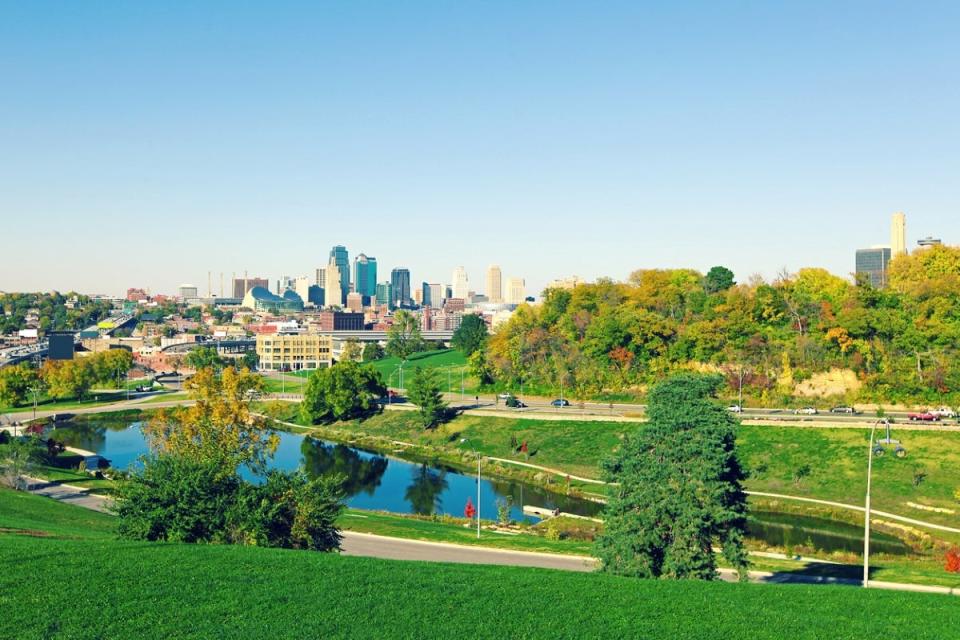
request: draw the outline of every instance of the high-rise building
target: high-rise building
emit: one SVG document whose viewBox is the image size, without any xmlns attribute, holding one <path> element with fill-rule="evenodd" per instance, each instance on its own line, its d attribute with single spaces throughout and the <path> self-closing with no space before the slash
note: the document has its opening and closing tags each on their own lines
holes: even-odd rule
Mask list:
<svg viewBox="0 0 960 640">
<path fill-rule="evenodd" d="M 856 251 L 856 256 L 855 271 L 858 276 L 863 275 L 868 277 L 872 286 L 876 288 L 883 288 L 887 286 L 888 280 L 888 265 L 892 256 L 892 252 L 891 247 L 879 246 L 866 249 L 861 249 Z"/>
<path fill-rule="evenodd" d="M 441 308 L 445 298 L 445 290 L 443 285 L 439 283 L 431 283 L 426 285 L 426 286 L 429 291 L 429 303 L 432 308 Z"/>
<path fill-rule="evenodd" d="M 254 277 L 252 278 L 233 278 L 233 298 L 242 299 L 251 288 L 258 287 L 269 288 L 269 281 L 265 278 Z"/>
<path fill-rule="evenodd" d="M 323 287 L 325 291 L 325 296 L 327 305 L 334 306 L 341 306 L 345 305 L 346 299 L 346 294 L 343 287 L 343 281 L 347 272 L 341 270 L 332 256 L 325 270 L 325 279 Z"/>
<path fill-rule="evenodd" d="M 319 287 L 324 288 L 326 287 L 326 267 L 321 267 L 316 269 L 315 278 L 315 282 Z"/>
<path fill-rule="evenodd" d="M 364 296 L 357 292 L 350 292 L 347 296 L 346 308 L 351 311 L 358 312 L 362 312 L 364 307 L 363 300 Z"/>
<path fill-rule="evenodd" d="M 301 276 L 294 279 L 294 283 L 292 288 L 300 297 L 304 302 L 308 301 L 310 297 L 310 287 L 313 286 L 311 280 L 308 276 Z"/>
<path fill-rule="evenodd" d="M 377 285 L 376 292 L 376 305 L 387 305 L 391 307 L 393 306 L 393 296 L 392 292 L 393 290 L 391 282 L 382 282 Z"/>
<path fill-rule="evenodd" d="M 198 290 L 196 286 L 191 284 L 184 284 L 179 287 L 178 292 L 179 297 L 183 300 L 195 299 L 198 298 Z"/>
<path fill-rule="evenodd" d="M 505 302 L 508 304 L 520 305 L 525 301 L 526 294 L 525 289 L 525 282 L 523 278 L 515 277 L 508 277 L 506 283 L 506 297 Z"/>
<path fill-rule="evenodd" d="M 487 270 L 486 275 L 486 294 L 487 298 L 490 303 L 503 303 L 502 275 L 501 268 L 497 265 L 490 265 Z"/>
<path fill-rule="evenodd" d="M 392 299 L 393 305 L 397 307 L 409 307 L 412 303 L 410 287 L 410 273 L 408 269 L 404 268 L 394 268 L 391 273 Z"/>
<path fill-rule="evenodd" d="M 453 272 L 452 281 L 453 293 L 452 297 L 466 300 L 469 296 L 469 281 L 467 273 L 463 266 L 458 266 Z"/>
<path fill-rule="evenodd" d="M 892 215 L 891 238 L 891 257 L 895 257 L 907 253 L 906 242 L 906 230 L 905 213 L 899 212 Z"/>
<path fill-rule="evenodd" d="M 330 250 L 330 261 L 336 264 L 339 270 L 340 280 L 341 297 L 340 304 L 342 305 L 346 303 L 346 297 L 350 290 L 350 270 L 349 255 L 345 246 L 337 245 Z M 325 289 L 329 291 L 333 288 L 329 286 Z"/>
<path fill-rule="evenodd" d="M 415 306 L 423 306 L 423 300 L 424 290 L 421 286 L 413 289 L 413 302 Z"/>
<path fill-rule="evenodd" d="M 353 290 L 365 297 L 372 298 L 376 296 L 377 276 L 377 261 L 375 257 L 369 257 L 361 253 L 354 259 L 353 282 Z"/>
</svg>

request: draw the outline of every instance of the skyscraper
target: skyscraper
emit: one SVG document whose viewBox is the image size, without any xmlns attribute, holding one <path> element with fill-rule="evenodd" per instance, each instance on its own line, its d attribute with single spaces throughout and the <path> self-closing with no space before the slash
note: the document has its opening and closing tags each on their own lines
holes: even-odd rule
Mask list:
<svg viewBox="0 0 960 640">
<path fill-rule="evenodd" d="M 325 301 L 328 306 L 344 306 L 346 302 L 346 296 L 343 292 L 343 282 L 345 272 L 341 271 L 339 266 L 331 256 L 330 262 L 325 269 L 325 275 L 323 287 L 325 291 Z"/>
<path fill-rule="evenodd" d="M 376 295 L 377 277 L 377 262 L 375 257 L 369 257 L 362 253 L 354 259 L 353 282 L 353 287 L 356 292 L 367 298 L 374 298 Z"/>
<path fill-rule="evenodd" d="M 463 266 L 459 266 L 454 270 L 452 279 L 453 293 L 453 297 L 465 300 L 469 297 L 469 282 L 466 270 Z"/>
<path fill-rule="evenodd" d="M 883 288 L 887 286 L 888 278 L 888 264 L 891 258 L 891 249 L 883 246 L 873 247 L 874 248 L 856 250 L 856 256 L 855 271 L 858 276 L 860 275 L 867 276 L 872 286 L 876 288 Z"/>
<path fill-rule="evenodd" d="M 501 268 L 497 265 L 490 265 L 487 270 L 486 275 L 486 294 L 489 302 L 494 303 L 503 303 L 502 275 Z"/>
<path fill-rule="evenodd" d="M 339 304 L 344 305 L 346 302 L 346 297 L 350 290 L 350 270 L 349 255 L 345 246 L 337 245 L 330 250 L 330 258 L 331 262 L 335 262 L 339 270 L 340 278 L 341 299 Z M 329 292 L 333 288 L 329 286 L 325 288 Z M 328 299 L 332 296 L 327 295 Z"/>
<path fill-rule="evenodd" d="M 376 290 L 376 305 L 387 305 L 391 307 L 393 306 L 392 284 L 389 282 L 382 282 L 377 285 Z"/>
<path fill-rule="evenodd" d="M 895 257 L 907 253 L 906 244 L 906 231 L 905 214 L 901 212 L 893 214 L 892 218 L 891 237 L 891 257 Z"/>
<path fill-rule="evenodd" d="M 408 269 L 404 268 L 394 268 L 391 273 L 392 299 L 394 306 L 401 307 L 408 307 L 412 305 L 410 285 L 410 273 Z"/>
<path fill-rule="evenodd" d="M 525 283 L 524 279 L 517 277 L 511 277 L 507 279 L 506 286 L 506 303 L 517 305 L 522 304 L 525 300 L 526 295 L 525 290 Z"/>
<path fill-rule="evenodd" d="M 251 288 L 259 286 L 268 289 L 269 287 L 269 281 L 265 278 L 252 277 L 254 278 L 235 278 L 233 281 L 233 297 L 235 298 L 242 299 Z"/>
</svg>

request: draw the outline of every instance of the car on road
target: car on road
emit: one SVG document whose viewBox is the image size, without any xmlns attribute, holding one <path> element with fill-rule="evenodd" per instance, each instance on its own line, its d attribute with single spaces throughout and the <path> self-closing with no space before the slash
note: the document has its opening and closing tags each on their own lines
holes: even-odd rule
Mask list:
<svg viewBox="0 0 960 640">
<path fill-rule="evenodd" d="M 830 409 L 830 413 L 841 414 L 848 414 L 855 415 L 859 413 L 856 409 L 850 406 L 838 406 Z"/>
<path fill-rule="evenodd" d="M 516 408 L 518 409 L 527 407 L 527 405 L 520 400 L 512 396 L 506 399 L 506 406 L 512 408 Z"/>
<path fill-rule="evenodd" d="M 794 415 L 818 415 L 818 410 L 814 407 L 805 407 L 794 410 Z"/>
<path fill-rule="evenodd" d="M 957 418 L 957 413 L 954 409 L 947 407 L 940 407 L 932 410 L 928 413 L 931 413 L 937 415 L 942 418 Z"/>
<path fill-rule="evenodd" d="M 907 416 L 910 421 L 938 421 L 941 419 L 939 415 L 929 411 L 921 412 L 909 413 Z"/>
<path fill-rule="evenodd" d="M 738 414 L 743 412 L 743 407 L 735 404 L 728 407 L 727 406 L 727 410 L 734 413 L 738 413 Z"/>
<path fill-rule="evenodd" d="M 570 406 L 570 402 L 565 399 L 554 399 L 550 404 L 554 407 L 566 407 Z"/>
<path fill-rule="evenodd" d="M 502 393 L 501 393 L 496 396 L 500 399 L 505 400 L 509 400 L 509 399 L 514 397 L 512 393 L 506 392 Z"/>
</svg>

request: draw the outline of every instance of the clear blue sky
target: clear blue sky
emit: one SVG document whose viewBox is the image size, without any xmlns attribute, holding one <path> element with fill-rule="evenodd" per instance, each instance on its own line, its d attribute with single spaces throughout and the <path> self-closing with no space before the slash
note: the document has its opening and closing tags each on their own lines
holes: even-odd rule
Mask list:
<svg viewBox="0 0 960 640">
<path fill-rule="evenodd" d="M 206 271 L 276 276 L 313 272 L 336 242 L 379 258 L 382 280 L 392 266 L 408 266 L 415 281 L 449 281 L 452 268 L 463 263 L 481 289 L 484 266 L 496 261 L 508 275 L 524 275 L 533 292 L 557 275 L 624 277 L 635 268 L 728 265 L 740 278 L 813 264 L 847 275 L 858 246 L 888 242 L 889 215 L 905 210 L 910 243 L 929 233 L 960 244 L 960 4 L 953 2 L 301 2 L 5 2 L 0 3 L 0 290 L 71 289 L 115 294 L 132 285 L 168 292 L 184 281 L 206 288 Z"/>
</svg>

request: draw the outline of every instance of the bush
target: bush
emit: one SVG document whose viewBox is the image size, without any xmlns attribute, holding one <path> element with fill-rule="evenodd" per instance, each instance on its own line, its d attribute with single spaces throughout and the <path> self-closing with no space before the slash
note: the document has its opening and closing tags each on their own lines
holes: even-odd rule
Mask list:
<svg viewBox="0 0 960 640">
<path fill-rule="evenodd" d="M 124 538 L 141 540 L 197 543 L 221 539 L 226 529 L 226 515 L 235 501 L 241 482 L 235 474 L 224 475 L 216 464 L 193 461 L 169 455 L 162 455 L 145 460 L 144 470 L 119 485 L 114 509 L 119 517 L 118 534 Z"/>
<path fill-rule="evenodd" d="M 343 509 L 340 479 L 322 478 L 311 480 L 301 471 L 290 473 L 270 471 L 261 485 L 243 481 L 235 472 L 225 473 L 217 463 L 196 461 L 177 456 L 162 455 L 145 460 L 144 470 L 120 483 L 114 509 L 119 517 L 119 535 L 129 539 L 194 543 L 215 542 L 324 551 L 339 549 L 341 537 L 335 521 Z"/>
<path fill-rule="evenodd" d="M 290 474 L 272 470 L 262 485 L 243 484 L 229 519 L 231 541 L 260 546 L 329 551 L 339 549 L 342 538 L 334 523 L 344 509 L 340 479 L 320 478 L 311 481 L 301 470 Z"/>
</svg>

